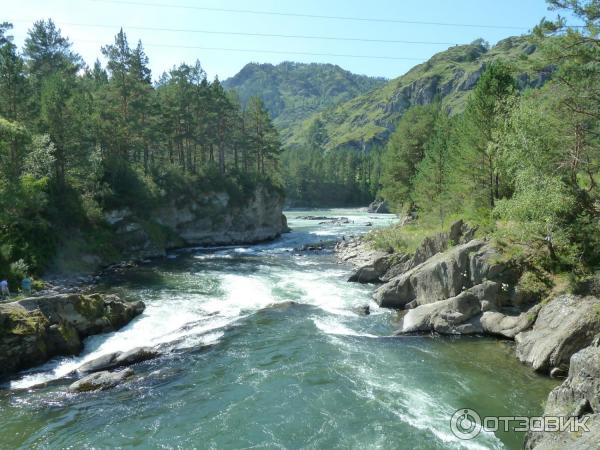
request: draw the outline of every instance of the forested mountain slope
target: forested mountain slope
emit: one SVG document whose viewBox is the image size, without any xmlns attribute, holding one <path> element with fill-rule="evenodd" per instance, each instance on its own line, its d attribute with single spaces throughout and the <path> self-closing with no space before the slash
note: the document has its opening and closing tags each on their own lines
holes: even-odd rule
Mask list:
<svg viewBox="0 0 600 450">
<path fill-rule="evenodd" d="M 478 40 L 470 44 L 452 47 L 435 55 L 425 63 L 416 66 L 406 73 L 378 88 L 314 115 L 283 134 L 291 136 L 285 141 L 287 145 L 304 144 L 307 131 L 313 121 L 318 117 L 324 124 L 326 131 L 325 148 L 362 148 L 385 142 L 401 116 L 411 106 L 431 103 L 436 96 L 442 98 L 444 104 L 454 112 L 462 110 L 469 91 L 473 89 L 487 65 L 494 60 L 503 59 L 513 67 L 519 87 L 539 87 L 551 76 L 552 67 L 538 64 L 540 58 L 536 47 L 524 36 L 504 39 L 490 49 L 484 41 Z"/>
<path fill-rule="evenodd" d="M 328 64 L 284 62 L 277 65 L 249 63 L 235 76 L 222 82 L 225 89 L 236 90 L 244 106 L 252 96 L 258 96 L 263 100 L 285 142 L 290 135 L 293 128 L 311 115 L 365 93 L 386 83 L 386 79 L 354 74 L 335 65 Z"/>
</svg>

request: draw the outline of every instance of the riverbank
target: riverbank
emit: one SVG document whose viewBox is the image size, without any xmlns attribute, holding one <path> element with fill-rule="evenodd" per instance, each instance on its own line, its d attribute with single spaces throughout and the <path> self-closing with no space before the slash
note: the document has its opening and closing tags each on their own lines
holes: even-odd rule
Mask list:
<svg viewBox="0 0 600 450">
<path fill-rule="evenodd" d="M 600 373 L 600 359 L 596 358 L 600 337 L 600 299 L 592 295 L 576 295 L 558 291 L 549 291 L 542 295 L 532 287 L 532 275 L 528 267 L 508 257 L 488 239 L 474 239 L 474 230 L 461 221 L 453 224 L 448 231 L 426 238 L 413 254 L 401 254 L 374 250 L 368 239 L 360 238 L 339 243 L 336 249 L 338 259 L 354 263 L 355 269 L 348 281 L 377 284 L 373 297 L 379 306 L 401 311 L 396 336 L 434 333 L 442 335 L 482 335 L 514 341 L 515 357 L 539 373 L 566 381 L 551 392 L 545 412 L 549 416 L 561 412 L 563 416 L 583 418 L 588 415 L 590 423 L 598 424 L 598 380 L 589 380 L 589 374 Z M 600 427 L 595 426 L 590 433 L 530 433 L 526 439 L 526 448 L 539 450 L 549 448 L 582 448 L 600 434 Z"/>
<path fill-rule="evenodd" d="M 33 297 L 0 304 L 0 381 L 22 370 L 38 366 L 57 356 L 78 355 L 83 349 L 83 340 L 89 336 L 114 331 L 124 326 L 144 311 L 145 306 L 143 302 L 126 302 L 113 295 L 99 295 L 64 294 L 58 295 Z"/>
</svg>

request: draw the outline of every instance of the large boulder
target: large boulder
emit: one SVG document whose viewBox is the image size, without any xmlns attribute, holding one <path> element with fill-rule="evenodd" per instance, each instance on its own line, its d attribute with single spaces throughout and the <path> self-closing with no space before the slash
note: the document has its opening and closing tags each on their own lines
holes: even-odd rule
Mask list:
<svg viewBox="0 0 600 450">
<path fill-rule="evenodd" d="M 443 334 L 473 334 L 482 332 L 481 327 L 476 321 L 469 320 L 481 313 L 480 300 L 475 294 L 469 291 L 465 291 L 455 297 L 448 299 L 422 305 L 408 311 L 404 317 L 402 329 L 400 334 L 433 331 Z"/>
<path fill-rule="evenodd" d="M 130 322 L 133 318 L 142 313 L 145 307 L 144 303 L 140 301 L 134 302 L 125 302 L 114 295 L 105 295 L 95 294 L 91 295 L 69 294 L 62 294 L 46 297 L 34 297 L 14 302 L 19 306 L 30 312 L 39 311 L 52 323 L 62 324 L 69 324 L 83 337 L 117 329 Z"/>
<path fill-rule="evenodd" d="M 144 310 L 144 302 L 125 302 L 115 296 L 68 294 L 43 297 L 35 297 L 0 305 L 0 378 L 14 373 L 20 370 L 42 364 L 55 356 L 79 354 L 83 347 L 82 340 L 89 335 L 115 330 L 125 325 Z"/>
<path fill-rule="evenodd" d="M 417 248 L 412 256 L 404 255 L 398 255 L 402 257 L 396 257 L 387 272 L 382 276 L 380 276 L 381 281 L 387 282 L 426 261 L 438 253 L 442 253 L 447 251 L 451 245 L 456 245 L 465 244 L 473 240 L 476 229 L 463 222 L 463 220 L 458 220 L 451 225 L 449 231 L 439 233 L 426 237 Z"/>
<path fill-rule="evenodd" d="M 119 367 L 127 366 L 139 363 L 156 357 L 160 354 L 157 350 L 151 347 L 140 347 L 124 352 L 116 352 L 105 355 L 88 362 L 79 367 L 77 371 L 81 373 L 89 373 L 112 369 Z"/>
<path fill-rule="evenodd" d="M 69 386 L 69 390 L 73 392 L 86 392 L 104 390 L 118 386 L 130 378 L 134 375 L 134 370 L 127 368 L 120 371 L 114 372 L 104 371 L 91 374 L 73 383 Z"/>
<path fill-rule="evenodd" d="M 530 328 L 535 321 L 542 305 L 539 304 L 532 307 L 527 311 L 522 312 L 516 311 L 511 314 L 504 311 L 499 311 L 491 310 L 483 312 L 480 322 L 483 330 L 486 334 L 498 336 L 511 339 L 514 339 L 516 335 Z"/>
<path fill-rule="evenodd" d="M 421 305 L 409 310 L 404 317 L 402 328 L 397 334 L 433 331 L 443 334 L 479 334 L 483 332 L 480 320 L 483 302 L 495 304 L 500 287 L 497 283 L 490 281 L 485 281 L 449 299 Z"/>
<path fill-rule="evenodd" d="M 584 450 L 598 448 L 600 441 L 600 349 L 597 339 L 592 345 L 577 352 L 571 357 L 568 378 L 549 394 L 545 407 L 544 416 L 575 417 L 586 421 L 585 424 L 590 430 L 581 432 L 558 431 L 550 432 L 529 432 L 525 441 L 525 449 L 530 450 Z"/>
<path fill-rule="evenodd" d="M 356 269 L 351 275 L 348 280 L 350 282 L 369 283 L 380 282 L 382 276 L 386 273 L 390 266 L 392 261 L 392 256 L 387 254 L 382 255 L 376 255 L 371 262 Z"/>
<path fill-rule="evenodd" d="M 417 305 L 421 305 L 434 302 L 456 296 L 472 285 L 481 283 L 485 277 L 481 276 L 473 279 L 470 274 L 471 255 L 486 245 L 483 241 L 473 240 L 468 243 L 456 246 L 444 253 L 438 253 L 421 264 L 404 273 L 393 278 L 375 291 L 374 298 L 381 307 L 398 308 L 404 308 L 407 303 L 415 301 Z"/>
<path fill-rule="evenodd" d="M 566 294 L 555 298 L 543 305 L 531 330 L 520 333 L 515 336 L 517 357 L 522 361 L 530 365 L 537 371 L 548 373 L 555 368 L 564 369 L 568 367 L 571 356 L 579 350 L 590 345 L 596 335 L 600 333 L 600 299 L 592 296 L 584 297 Z"/>
</svg>

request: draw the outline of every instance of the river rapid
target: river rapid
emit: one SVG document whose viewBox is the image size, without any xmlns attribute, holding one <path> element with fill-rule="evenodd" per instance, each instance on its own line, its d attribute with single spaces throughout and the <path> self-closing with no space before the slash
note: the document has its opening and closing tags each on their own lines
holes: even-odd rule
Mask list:
<svg viewBox="0 0 600 450">
<path fill-rule="evenodd" d="M 303 245 L 360 233 L 393 222 L 392 215 L 374 215 L 356 210 L 287 211 L 291 231 L 274 242 L 251 246 L 188 249 L 170 254 L 167 259 L 151 262 L 105 281 L 104 290 L 147 303 L 146 312 L 120 331 L 88 338 L 81 356 L 58 359 L 26 373 L 0 389 L 0 449 L 25 448 L 172 448 L 227 449 L 231 448 L 330 449 L 517 449 L 522 447 L 523 433 L 483 432 L 474 440 L 460 441 L 450 431 L 450 418 L 458 408 L 474 408 L 481 416 L 498 415 L 519 416 L 541 414 L 544 399 L 556 382 L 538 376 L 517 361 L 508 343 L 485 338 L 389 337 L 397 326 L 397 312 L 378 308 L 371 298 L 373 287 L 346 282 L 351 267 L 337 263 L 331 252 L 295 252 Z M 113 390 L 84 394 L 71 394 L 66 389 L 73 379 L 62 378 L 84 362 L 110 352 L 148 345 L 160 347 L 164 356 L 135 366 L 137 378 Z M 321 224 L 301 217 L 308 215 L 350 218 L 350 224 Z M 359 311 L 363 305 L 370 305 L 371 315 L 363 316 Z"/>
</svg>

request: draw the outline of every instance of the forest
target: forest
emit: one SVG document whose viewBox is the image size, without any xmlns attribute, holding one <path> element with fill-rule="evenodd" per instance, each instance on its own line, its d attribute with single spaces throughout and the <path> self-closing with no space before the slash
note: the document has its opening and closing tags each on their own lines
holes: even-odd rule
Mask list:
<svg viewBox="0 0 600 450">
<path fill-rule="evenodd" d="M 567 272 L 579 279 L 585 280 L 600 264 L 600 49 L 599 31 L 600 7 L 597 2 L 565 2 L 552 0 L 549 5 L 557 9 L 569 8 L 585 26 L 570 28 L 562 18 L 555 22 L 543 21 L 535 28 L 532 41 L 541 48 L 544 65 L 552 64 L 555 69 L 552 79 L 541 88 L 519 92 L 511 65 L 501 60 L 489 64 L 466 101 L 464 112 L 450 115 L 439 101 L 411 108 L 401 119 L 386 148 L 383 158 L 382 188 L 380 195 L 392 203 L 397 211 L 418 218 L 419 229 L 447 227 L 455 217 L 465 218 L 506 247 L 506 251 L 522 254 L 548 272 Z M 407 231 L 396 228 L 373 237 L 379 245 L 403 248 L 411 246 Z"/>
<path fill-rule="evenodd" d="M 279 172 L 280 139 L 261 100 L 253 96 L 243 109 L 234 92 L 226 92 L 217 78 L 209 81 L 199 62 L 192 65 L 182 64 L 164 73 L 153 83 L 142 43 L 131 47 L 122 29 L 115 37 L 114 42 L 102 47 L 105 67 L 98 61 L 90 68 L 72 49 L 72 45 L 51 20 L 34 22 L 21 51 L 14 45 L 9 22 L 0 25 L 0 206 L 0 277 L 18 280 L 29 272 L 38 273 L 47 266 L 60 243 L 81 232 L 86 241 L 100 252 L 112 238 L 102 215 L 108 210 L 125 206 L 145 212 L 164 198 L 186 190 L 221 189 L 241 197 L 260 182 L 277 189 L 281 182 Z"/>
</svg>

